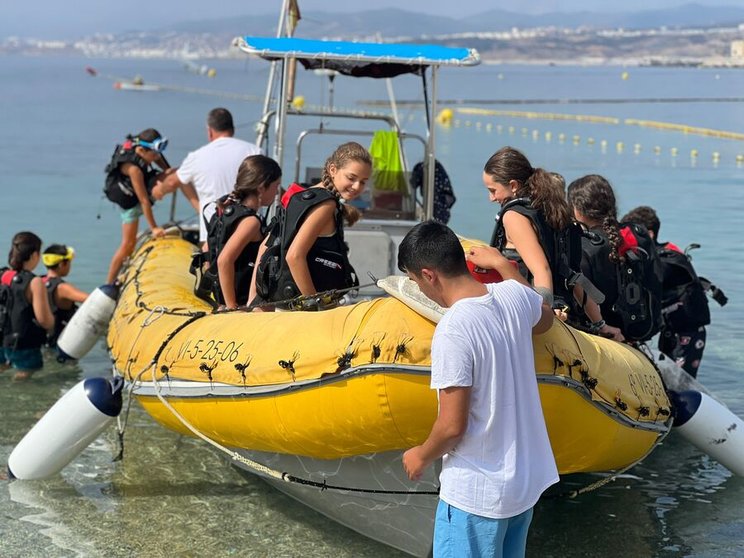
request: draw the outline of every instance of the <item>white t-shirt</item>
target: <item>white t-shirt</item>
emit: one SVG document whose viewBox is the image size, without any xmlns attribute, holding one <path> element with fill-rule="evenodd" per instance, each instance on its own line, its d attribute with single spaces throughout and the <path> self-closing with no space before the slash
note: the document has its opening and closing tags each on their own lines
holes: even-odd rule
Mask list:
<svg viewBox="0 0 744 558">
<path fill-rule="evenodd" d="M 189 153 L 176 172 L 179 181 L 184 184 L 189 183 L 193 185 L 198 195 L 200 208 L 199 222 L 201 242 L 206 240 L 206 227 L 202 213 L 206 205 L 222 196 L 230 193 L 234 188 L 238 170 L 240 165 L 245 158 L 251 155 L 260 154 L 261 150 L 254 144 L 232 137 L 220 137 Z M 214 211 L 212 206 L 204 214 L 208 220 Z"/>
<path fill-rule="evenodd" d="M 488 284 L 488 295 L 458 300 L 440 320 L 433 337 L 431 388 L 438 389 L 453 387 L 471 387 L 469 414 L 466 432 L 456 447 L 443 458 L 440 495 L 442 500 L 466 512 L 497 519 L 513 517 L 533 507 L 544 490 L 559 480 L 556 465 L 548 437 L 537 386 L 531 330 L 541 317 L 542 297 L 530 288 L 511 280 L 496 284 Z"/>
</svg>

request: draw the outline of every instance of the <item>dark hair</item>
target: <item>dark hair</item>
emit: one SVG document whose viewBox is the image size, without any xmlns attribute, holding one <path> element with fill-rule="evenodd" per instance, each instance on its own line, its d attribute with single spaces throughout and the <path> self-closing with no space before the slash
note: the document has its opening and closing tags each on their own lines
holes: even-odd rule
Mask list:
<svg viewBox="0 0 744 558">
<path fill-rule="evenodd" d="M 625 257 L 620 255 L 619 250 L 622 243 L 619 225 L 617 219 L 617 207 L 614 192 L 608 181 L 600 175 L 592 174 L 576 179 L 569 185 L 567 193 L 569 206 L 577 210 L 585 216 L 600 223 L 604 232 L 610 243 L 611 247 L 610 260 L 614 262 L 624 261 Z"/>
<path fill-rule="evenodd" d="M 489 158 L 484 167 L 484 172 L 490 176 L 493 181 L 506 185 L 512 180 L 516 181 L 519 185 L 515 193 L 516 197 L 529 197 L 533 207 L 541 212 L 549 226 L 558 231 L 565 229 L 571 222 L 571 215 L 565 197 L 563 186 L 558 178 L 560 176 L 540 168 L 534 169 L 524 154 L 512 147 L 507 146 L 500 149 Z"/>
<path fill-rule="evenodd" d="M 236 202 L 242 202 L 246 197 L 258 195 L 258 187 L 262 185 L 265 187 L 277 180 L 281 178 L 282 174 L 281 168 L 275 160 L 264 155 L 258 154 L 246 157 L 242 162 L 239 168 L 234 188 L 230 195 L 231 199 Z"/>
<path fill-rule="evenodd" d="M 324 165 L 321 181 L 324 187 L 333 192 L 338 196 L 329 169 L 332 164 L 337 170 L 342 168 L 351 162 L 357 162 L 364 163 L 372 167 L 373 163 L 372 158 L 368 150 L 358 143 L 354 142 L 347 142 L 337 147 L 335 151 L 329 156 Z M 348 224 L 352 225 L 358 221 L 361 215 L 358 209 L 345 203 L 343 209 L 344 217 Z"/>
<path fill-rule="evenodd" d="M 660 221 L 655 210 L 649 206 L 638 206 L 630 211 L 624 216 L 622 217 L 621 222 L 628 223 L 633 223 L 642 225 L 649 231 L 653 232 L 655 238 L 658 239 L 658 237 L 660 226 Z"/>
<path fill-rule="evenodd" d="M 152 142 L 162 137 L 160 133 L 155 129 L 153 128 L 148 128 L 137 134 L 136 138 L 143 140 L 147 142 Z"/>
<path fill-rule="evenodd" d="M 11 268 L 16 271 L 22 270 L 24 264 L 30 259 L 34 252 L 40 252 L 42 243 L 41 239 L 35 234 L 31 232 L 25 231 L 16 234 L 13 238 L 11 247 L 8 258 L 8 263 Z"/>
<path fill-rule="evenodd" d="M 463 248 L 457 236 L 449 227 L 435 220 L 429 220 L 418 224 L 411 229 L 402 240 L 398 250 L 398 267 L 401 271 L 413 273 L 418 275 L 424 268 L 435 270 L 448 278 L 469 274 Z"/>
<path fill-rule="evenodd" d="M 208 113 L 207 122 L 208 127 L 217 132 L 234 132 L 234 127 L 233 118 L 229 110 L 219 107 L 213 109 Z"/>
</svg>

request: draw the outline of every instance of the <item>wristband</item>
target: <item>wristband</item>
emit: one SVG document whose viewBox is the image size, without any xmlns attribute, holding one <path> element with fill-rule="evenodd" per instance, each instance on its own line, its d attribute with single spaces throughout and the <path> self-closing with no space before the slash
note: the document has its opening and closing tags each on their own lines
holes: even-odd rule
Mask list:
<svg viewBox="0 0 744 558">
<path fill-rule="evenodd" d="M 605 326 L 606 325 L 606 321 L 604 319 L 600 319 L 599 321 L 593 322 L 589 325 L 589 329 L 590 333 L 594 334 L 598 334 Z"/>
</svg>

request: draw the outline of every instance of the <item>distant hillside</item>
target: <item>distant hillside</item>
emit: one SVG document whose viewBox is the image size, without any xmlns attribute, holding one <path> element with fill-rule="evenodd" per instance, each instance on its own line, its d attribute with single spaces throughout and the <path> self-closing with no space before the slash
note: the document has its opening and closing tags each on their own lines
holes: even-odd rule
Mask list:
<svg viewBox="0 0 744 558">
<path fill-rule="evenodd" d="M 329 37 L 348 38 L 362 36 L 372 36 L 378 33 L 384 37 L 416 36 L 438 34 L 436 35 L 473 31 L 470 23 L 445 17 L 422 14 L 399 9 L 381 9 L 349 14 L 344 14 L 342 18 L 336 13 L 324 12 L 314 12 L 304 13 L 297 30 L 299 36 L 312 38 Z M 259 15 L 179 23 L 160 30 L 191 33 L 247 35 L 275 35 L 278 19 L 277 15 Z"/>
<path fill-rule="evenodd" d="M 341 18 L 337 13 L 323 12 L 304 12 L 297 32 L 299 36 L 315 38 L 340 38 L 367 37 L 379 34 L 384 37 L 421 37 L 472 32 L 503 31 L 515 28 L 533 28 L 537 27 L 650 29 L 664 26 L 671 28 L 723 26 L 734 26 L 744 23 L 744 7 L 724 6 L 712 7 L 691 3 L 667 9 L 612 13 L 588 11 L 572 12 L 561 12 L 533 15 L 502 10 L 491 10 L 475 16 L 459 19 L 416 13 L 401 9 L 368 10 L 350 14 L 346 13 Z M 159 30 L 199 34 L 238 35 L 275 35 L 278 15 L 256 15 L 249 16 L 177 23 Z"/>
<path fill-rule="evenodd" d="M 672 28 L 723 26 L 744 24 L 744 7 L 723 6 L 713 7 L 691 3 L 667 9 L 651 10 L 628 13 L 623 12 L 609 13 L 584 11 L 578 12 L 560 12 L 535 15 L 522 14 L 500 10 L 493 10 L 461 20 L 475 31 L 496 31 L 507 30 L 513 27 L 546 27 L 551 26 L 567 28 L 589 27 L 595 28 L 651 29 L 664 26 Z"/>
</svg>

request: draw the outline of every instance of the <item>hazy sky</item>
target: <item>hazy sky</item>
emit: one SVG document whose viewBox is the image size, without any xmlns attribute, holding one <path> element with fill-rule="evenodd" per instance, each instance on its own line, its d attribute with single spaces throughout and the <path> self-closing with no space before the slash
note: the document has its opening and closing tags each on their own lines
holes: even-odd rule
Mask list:
<svg viewBox="0 0 744 558">
<path fill-rule="evenodd" d="M 128 29 L 161 28 L 172 22 L 218 18 L 249 14 L 253 12 L 277 14 L 282 0 L 161 0 L 118 2 L 102 0 L 0 0 L 0 38 L 12 35 L 67 38 L 100 32 L 117 32 Z M 341 0 L 298 0 L 301 11 L 357 12 L 369 9 L 391 7 L 453 17 L 469 16 L 496 8 L 525 13 L 541 13 L 553 11 L 628 11 L 653 9 L 680 5 L 680 0 L 624 0 L 623 5 L 597 0 L 468 0 L 457 2 L 426 0 L 376 0 L 372 2 L 345 2 Z M 699 5 L 740 5 L 740 0 L 693 0 Z"/>
</svg>

